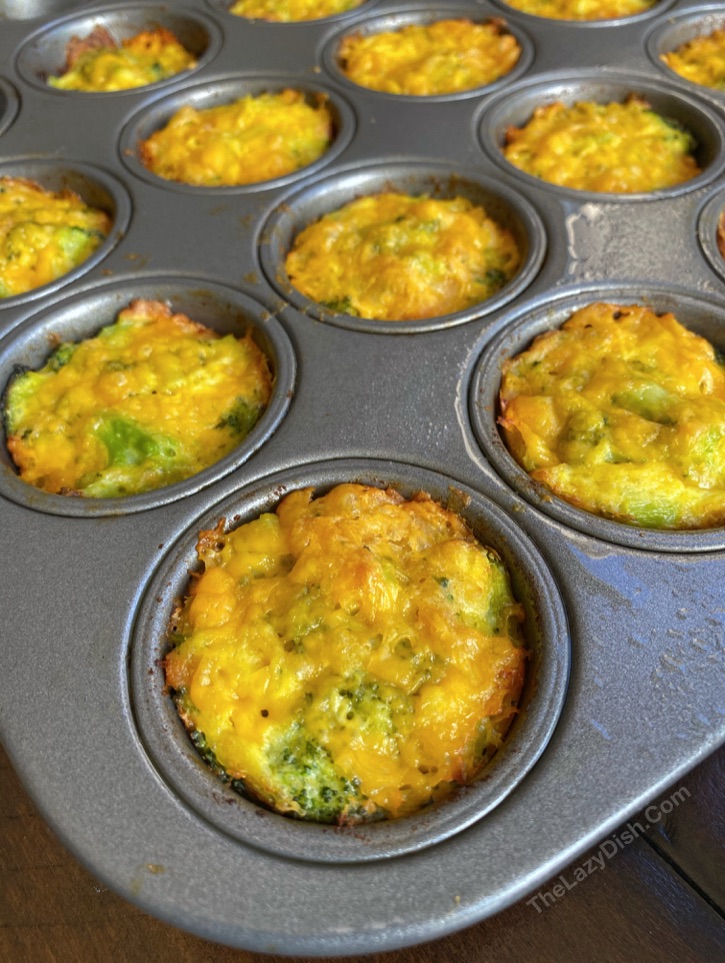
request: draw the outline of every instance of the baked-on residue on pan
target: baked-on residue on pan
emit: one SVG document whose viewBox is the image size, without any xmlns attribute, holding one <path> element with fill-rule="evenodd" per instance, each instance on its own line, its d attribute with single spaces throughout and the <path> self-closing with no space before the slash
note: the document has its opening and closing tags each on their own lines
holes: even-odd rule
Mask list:
<svg viewBox="0 0 725 963">
<path fill-rule="evenodd" d="M 576 311 L 561 328 L 538 336 L 529 348 L 504 364 L 500 395 L 500 421 L 505 442 L 516 459 L 532 477 L 575 506 L 618 521 L 657 529 L 696 529 L 725 525 L 725 369 L 722 357 L 709 342 L 682 326 L 672 314 L 658 315 L 644 306 L 595 303 Z"/>
<path fill-rule="evenodd" d="M 117 320 L 86 341 L 60 344 L 41 370 L 18 372 L 5 391 L 4 416 L 8 448 L 23 480 L 49 493 L 103 497 L 116 497 L 141 493 L 184 479 L 217 462 L 241 443 L 260 417 L 271 396 L 271 380 L 267 360 L 250 335 L 241 338 L 220 334 L 171 310 L 161 302 L 136 300 L 119 313 Z"/>
<path fill-rule="evenodd" d="M 358 198 L 309 225 L 295 238 L 284 265 L 291 284 L 305 296 L 337 312 L 378 320 L 403 321 L 433 317 L 463 310 L 490 298 L 515 275 L 522 257 L 512 232 L 491 219 L 483 208 L 463 197 L 439 198 L 390 192 Z"/>
<path fill-rule="evenodd" d="M 22 294 L 56 280 L 82 263 L 99 247 L 111 229 L 111 219 L 105 211 L 91 207 L 76 193 L 67 189 L 54 192 L 29 179 L 8 176 L 0 178 L 0 298 Z"/>
<path fill-rule="evenodd" d="M 318 498 L 310 487 L 292 492 L 272 511 L 227 532 L 223 523 L 200 534 L 197 549 L 203 569 L 192 576 L 188 596 L 179 604 L 171 628 L 172 647 L 165 660 L 166 679 L 193 742 L 212 767 L 238 790 L 284 814 L 322 822 L 347 823 L 407 815 L 473 780 L 500 744 L 514 716 L 523 682 L 526 655 L 519 632 L 524 610 L 512 594 L 508 574 L 499 556 L 476 539 L 462 518 L 421 493 L 407 501 L 398 491 L 343 483 Z"/>
</svg>

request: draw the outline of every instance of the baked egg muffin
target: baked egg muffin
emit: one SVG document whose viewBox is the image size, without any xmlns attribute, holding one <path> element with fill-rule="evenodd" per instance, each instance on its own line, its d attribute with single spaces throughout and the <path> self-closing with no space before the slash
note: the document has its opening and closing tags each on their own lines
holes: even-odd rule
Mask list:
<svg viewBox="0 0 725 963">
<path fill-rule="evenodd" d="M 310 103 L 302 91 L 287 89 L 280 92 L 245 96 L 231 103 L 199 110 L 188 104 L 176 112 L 165 126 L 140 143 L 140 157 L 143 164 L 156 175 L 165 179 L 203 187 L 235 186 L 264 181 L 283 176 L 311 164 L 323 155 L 333 139 L 333 119 L 324 97 L 320 96 L 315 104 Z"/>
<path fill-rule="evenodd" d="M 118 43 L 104 27 L 98 26 L 85 38 L 73 37 L 67 46 L 65 68 L 60 75 L 48 77 L 48 84 L 56 89 L 89 92 L 110 92 L 136 88 L 166 79 L 196 66 L 196 59 L 183 46 L 169 30 L 160 27 L 143 31 Z"/>
<path fill-rule="evenodd" d="M 672 51 L 663 54 L 659 57 L 671 70 L 690 82 L 717 90 L 725 91 L 725 29 L 721 28 L 709 34 L 695 37 Z"/>
<path fill-rule="evenodd" d="M 701 173 L 693 153 L 696 143 L 693 135 L 674 121 L 659 115 L 642 98 L 632 95 L 624 102 L 604 103 L 581 101 L 568 106 L 558 102 L 538 107 L 529 121 L 521 129 L 512 126 L 507 129 L 503 154 L 516 168 L 550 183 L 578 190 L 620 193 L 651 192 L 683 183 Z"/>
<path fill-rule="evenodd" d="M 259 419 L 271 395 L 271 378 L 266 358 L 251 337 L 225 336 L 170 310 L 164 303 L 138 299 L 120 312 L 116 321 L 85 341 L 61 344 L 39 371 L 27 370 L 14 375 L 5 392 L 4 417 L 8 449 L 23 481 L 49 493 L 107 498 L 136 494 L 180 481 L 219 461 L 241 442 Z"/>
<path fill-rule="evenodd" d="M 504 0 L 508 5 L 522 12 L 546 18 L 563 20 L 586 21 L 622 18 L 642 13 L 650 9 L 656 4 L 658 0 Z"/>
<path fill-rule="evenodd" d="M 522 607 L 514 596 L 500 556 L 478 542 L 463 520 L 422 493 L 407 501 L 399 492 L 356 484 L 342 484 L 318 498 L 310 487 L 290 493 L 270 512 L 227 532 L 224 521 L 200 535 L 197 548 L 201 566 L 171 621 L 172 648 L 164 660 L 165 676 L 181 717 L 201 755 L 234 788 L 283 814 L 314 821 L 344 824 L 407 815 L 472 781 L 499 746 L 514 716 L 523 683 L 526 653 L 521 640 Z"/>
<path fill-rule="evenodd" d="M 80 265 L 98 248 L 111 230 L 112 221 L 106 212 L 87 205 L 78 194 L 70 190 L 54 191 L 44 189 L 40 184 L 26 178 L 7 176 L 0 178 L 0 298 L 22 294 L 53 281 Z"/>
<path fill-rule="evenodd" d="M 703 338 L 683 327 L 672 314 L 658 315 L 644 306 L 595 303 L 576 311 L 561 328 L 538 336 L 529 348 L 504 364 L 500 395 L 500 423 L 506 445 L 521 467 L 555 494 L 579 508 L 626 523 L 656 529 L 702 529 L 725 524 L 725 369 L 722 356 Z"/>
<path fill-rule="evenodd" d="M 291 284 L 307 297 L 332 310 L 365 318 L 400 321 L 428 318 L 463 310 L 492 296 L 514 276 L 521 262 L 521 254 L 512 232 L 489 217 L 484 209 L 463 197 L 443 199 L 389 192 L 358 198 L 306 227 L 295 239 L 284 265 Z"/>
<path fill-rule="evenodd" d="M 409 25 L 393 31 L 384 31 L 367 35 L 351 34 L 343 38 L 339 48 L 338 57 L 341 70 L 350 80 L 363 87 L 393 94 L 423 96 L 450 94 L 490 84 L 510 71 L 518 61 L 521 51 L 519 43 L 499 19 L 480 24 L 462 18 Z"/>
<path fill-rule="evenodd" d="M 365 0 L 237 0 L 229 8 L 230 13 L 250 19 L 259 19 L 278 22 L 295 22 L 315 20 L 339 14 L 360 6 Z"/>
</svg>

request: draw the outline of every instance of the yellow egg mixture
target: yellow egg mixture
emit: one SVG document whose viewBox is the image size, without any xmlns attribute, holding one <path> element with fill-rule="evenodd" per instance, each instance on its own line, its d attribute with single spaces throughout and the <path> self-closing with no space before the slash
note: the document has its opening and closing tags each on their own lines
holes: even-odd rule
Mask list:
<svg viewBox="0 0 725 963">
<path fill-rule="evenodd" d="M 16 177 L 0 177 L 0 298 L 18 295 L 34 289 L 57 279 L 85 261 L 105 239 L 111 228 L 111 220 L 104 211 L 90 207 L 76 194 L 69 190 L 53 192 L 28 179 Z"/>
<path fill-rule="evenodd" d="M 657 0 L 504 0 L 508 5 L 522 12 L 546 18 L 581 21 L 612 19 L 631 16 L 644 12 L 654 6 Z"/>
<path fill-rule="evenodd" d="M 50 493 L 111 497 L 135 494 L 179 481 L 219 461 L 244 439 L 264 410 L 271 394 L 271 381 L 266 358 L 250 337 L 222 336 L 157 302 L 136 300 L 119 314 L 117 320 L 86 341 L 61 344 L 40 371 L 28 371 L 13 378 L 6 393 L 4 413 L 8 448 L 24 481 Z"/>
<path fill-rule="evenodd" d="M 230 13 L 250 19 L 260 19 L 279 22 L 296 22 L 320 19 L 342 13 L 360 6 L 365 0 L 236 0 L 229 9 Z"/>
<path fill-rule="evenodd" d="M 562 328 L 537 337 L 530 348 L 504 365 L 500 396 L 500 421 L 507 446 L 524 469 L 562 498 L 586 510 L 627 523 L 662 529 L 697 529 L 725 524 L 725 369 L 722 358 L 706 340 L 687 330 L 671 314 L 657 315 L 645 307 L 596 303 L 576 311 Z"/>
<path fill-rule="evenodd" d="M 493 295 L 514 276 L 522 259 L 512 232 L 493 221 L 482 208 L 462 197 L 443 199 L 391 193 L 361 197 L 308 226 L 296 238 L 284 265 L 292 285 L 308 297 L 338 312 L 384 320 L 413 320 L 448 314 L 470 307 Z"/>
<path fill-rule="evenodd" d="M 160 177 L 199 186 L 231 186 L 260 182 L 283 176 L 308 165 L 323 155 L 331 143 L 333 131 L 332 115 L 323 98 L 315 105 L 309 104 L 303 92 L 289 89 L 280 92 L 246 96 L 232 103 L 199 110 L 189 105 L 182 107 L 165 126 L 140 144 L 141 160 L 147 168 Z"/>
<path fill-rule="evenodd" d="M 514 598 L 500 557 L 477 541 L 462 519 L 422 494 L 407 501 L 396 491 L 343 483 L 317 499 L 309 488 L 286 495 L 274 514 L 268 513 L 225 534 L 223 523 L 199 536 L 198 551 L 203 571 L 192 576 L 190 593 L 180 606 L 172 625 L 173 648 L 165 659 L 166 678 L 191 737 L 206 760 L 237 787 L 281 812 L 323 822 L 348 822 L 407 814 L 473 779 L 500 743 L 514 715 L 522 686 L 526 654 L 518 633 L 524 610 Z"/>
<path fill-rule="evenodd" d="M 623 103 L 578 102 L 568 106 L 559 102 L 537 108 L 529 122 L 521 128 L 509 127 L 503 154 L 514 166 L 547 182 L 579 190 L 621 193 L 650 192 L 682 183 L 699 174 L 700 170 L 692 153 L 696 146 L 693 136 L 676 123 L 655 113 L 642 99 L 632 96 Z"/>
<path fill-rule="evenodd" d="M 48 77 L 48 84 L 58 89 L 89 92 L 110 92 L 135 88 L 163 80 L 196 66 L 196 59 L 184 48 L 170 31 L 160 28 L 144 31 L 117 44 L 106 28 L 98 27 L 86 39 L 73 38 L 69 46 L 65 71 L 61 75 Z"/>
<path fill-rule="evenodd" d="M 510 71 L 518 60 L 521 52 L 518 42 L 505 28 L 502 21 L 477 23 L 464 19 L 451 19 L 420 25 L 410 25 L 394 31 L 386 31 L 368 35 L 352 34 L 343 38 L 338 53 L 341 68 L 347 77 L 363 87 L 395 94 L 422 96 L 454 93 L 489 84 Z"/>
<path fill-rule="evenodd" d="M 676 49 L 661 55 L 661 60 L 672 70 L 690 82 L 718 90 L 725 90 L 725 29 L 717 29 L 710 34 L 696 37 Z"/>
</svg>

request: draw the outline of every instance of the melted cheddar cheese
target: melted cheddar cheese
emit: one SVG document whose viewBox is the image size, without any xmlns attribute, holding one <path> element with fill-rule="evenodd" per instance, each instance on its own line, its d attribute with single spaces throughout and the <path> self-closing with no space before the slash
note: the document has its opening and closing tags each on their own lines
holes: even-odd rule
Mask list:
<svg viewBox="0 0 725 963">
<path fill-rule="evenodd" d="M 297 22 L 314 20 L 328 17 L 342 13 L 360 6 L 365 0 L 236 0 L 229 9 L 230 13 L 250 19 L 259 19 L 278 22 Z"/>
<path fill-rule="evenodd" d="M 501 21 L 477 23 L 464 19 L 451 19 L 420 25 L 410 25 L 394 31 L 385 31 L 369 35 L 353 34 L 343 38 L 338 53 L 341 69 L 350 80 L 364 87 L 393 94 L 423 96 L 449 94 L 489 84 L 510 71 L 519 59 L 521 50 L 516 38 L 506 31 Z"/>
<path fill-rule="evenodd" d="M 522 12 L 551 19 L 582 21 L 613 19 L 632 16 L 649 10 L 658 0 L 504 0 L 508 5 Z"/>
<path fill-rule="evenodd" d="M 310 488 L 294 491 L 276 509 L 225 534 L 224 523 L 200 536 L 197 550 L 203 566 L 174 618 L 172 636 L 176 643 L 165 659 L 166 681 L 175 692 L 179 711 L 206 759 L 248 793 L 281 812 L 319 821 L 346 822 L 407 814 L 473 779 L 499 744 L 513 716 L 522 685 L 525 655 L 518 636 L 522 610 L 512 594 L 500 557 L 477 541 L 462 519 L 422 494 L 407 502 L 398 492 L 344 483 L 318 499 Z"/>
<path fill-rule="evenodd" d="M 693 529 L 725 525 L 725 366 L 710 343 L 684 328 L 671 314 L 657 315 L 647 308 L 596 303 L 575 312 L 562 328 L 537 337 L 530 348 L 504 365 L 500 396 L 500 421 L 507 446 L 524 469 L 566 501 L 594 513 L 644 527 L 667 529 Z"/>
<path fill-rule="evenodd" d="M 105 28 L 97 28 L 84 41 L 74 37 L 68 50 L 66 68 L 61 75 L 48 77 L 48 84 L 56 89 L 90 92 L 110 92 L 136 88 L 166 79 L 196 66 L 196 59 L 184 48 L 170 31 L 162 28 L 144 31 L 117 44 Z"/>
<path fill-rule="evenodd" d="M 693 83 L 718 90 L 725 90 L 725 29 L 718 29 L 710 34 L 696 37 L 672 51 L 661 55 L 660 59 L 672 70 L 685 79 Z"/>
<path fill-rule="evenodd" d="M 102 497 L 131 495 L 182 480 L 218 461 L 236 447 L 254 426 L 269 400 L 272 385 L 266 359 L 250 336 L 240 339 L 230 335 L 222 336 L 157 302 L 137 300 L 120 313 L 116 321 L 85 342 L 61 344 L 41 370 L 22 373 L 11 380 L 5 399 L 6 444 L 23 480 L 47 492 Z"/>
<path fill-rule="evenodd" d="M 302 294 L 336 311 L 366 318 L 402 321 L 444 315 L 467 308 L 489 298 L 511 279 L 520 265 L 520 254 L 513 234 L 490 218 L 483 209 L 464 198 L 441 199 L 392 193 L 386 193 L 357 199 L 308 226 L 296 238 L 284 264 L 290 281 Z"/>
<path fill-rule="evenodd" d="M 316 105 L 308 103 L 303 92 L 288 89 L 280 92 L 246 96 L 232 103 L 200 110 L 188 105 L 181 108 L 168 123 L 140 145 L 141 160 L 148 169 L 161 178 L 206 187 L 244 185 L 284 176 L 310 164 L 322 156 L 331 143 L 333 127 L 331 114 L 322 97 Z"/>
<path fill-rule="evenodd" d="M 90 207 L 76 194 L 69 190 L 54 192 L 24 178 L 0 177 L 0 298 L 22 294 L 55 280 L 75 268 L 88 258 L 105 239 L 111 228 L 111 220 L 104 211 Z"/>
<path fill-rule="evenodd" d="M 529 122 L 522 128 L 511 127 L 506 131 L 505 158 L 519 169 L 550 183 L 579 190 L 620 193 L 650 192 L 680 184 L 699 174 L 700 170 L 692 153 L 695 147 L 694 137 L 677 124 L 657 114 L 644 101 L 632 96 L 624 103 L 577 102 L 570 106 L 559 102 L 537 108 Z"/>
</svg>

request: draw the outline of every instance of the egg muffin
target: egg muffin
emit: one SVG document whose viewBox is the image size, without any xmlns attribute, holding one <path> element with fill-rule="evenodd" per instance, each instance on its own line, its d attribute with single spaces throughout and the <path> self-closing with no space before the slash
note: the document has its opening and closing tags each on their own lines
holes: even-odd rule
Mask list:
<svg viewBox="0 0 725 963">
<path fill-rule="evenodd" d="M 538 107 L 529 121 L 521 129 L 512 126 L 507 129 L 503 152 L 506 159 L 517 168 L 550 183 L 578 190 L 620 193 L 651 192 L 683 183 L 701 173 L 693 153 L 696 147 L 695 137 L 676 122 L 657 114 L 642 98 L 632 95 L 624 102 L 603 103 L 580 101 L 569 106 L 558 102 Z"/>
<path fill-rule="evenodd" d="M 399 492 L 357 484 L 342 484 L 318 498 L 309 487 L 292 492 L 271 512 L 226 532 L 224 521 L 199 535 L 198 554 L 201 565 L 171 623 L 172 648 L 164 660 L 166 680 L 194 744 L 209 763 L 233 787 L 281 813 L 319 822 L 349 823 L 407 815 L 473 780 L 500 744 L 513 717 L 523 684 L 526 653 L 521 640 L 522 607 L 513 595 L 506 569 L 496 552 L 480 544 L 462 519 L 422 493 L 407 501 Z"/>
<path fill-rule="evenodd" d="M 672 51 L 663 54 L 659 57 L 671 70 L 690 82 L 717 90 L 725 91 L 725 29 L 720 28 L 707 35 L 697 36 Z"/>
<path fill-rule="evenodd" d="M 266 357 L 250 336 L 221 335 L 158 302 L 137 299 L 119 313 L 117 320 L 86 341 L 60 344 L 40 370 L 17 373 L 5 391 L 4 416 L 8 449 L 24 482 L 50 493 L 107 498 L 137 494 L 187 478 L 223 458 L 244 439 L 261 415 L 271 395 L 271 378 Z"/>
<path fill-rule="evenodd" d="M 306 227 L 295 239 L 284 265 L 291 284 L 307 297 L 334 311 L 366 318 L 400 321 L 428 318 L 466 309 L 492 296 L 514 276 L 521 262 L 521 254 L 512 232 L 491 219 L 483 208 L 462 197 L 439 199 L 390 192 L 358 198 Z"/>
<path fill-rule="evenodd" d="M 649 10 L 656 4 L 657 0 L 504 0 L 508 5 L 522 12 L 546 18 L 579 21 L 587 21 L 619 18 L 633 16 Z"/>
<path fill-rule="evenodd" d="M 507 32 L 502 21 L 494 20 L 484 23 L 475 23 L 466 19 L 448 19 L 426 24 L 412 24 L 393 31 L 384 31 L 368 35 L 351 34 L 343 38 L 338 54 L 341 69 L 348 78 L 360 86 L 388 93 L 419 96 L 450 94 L 489 84 L 510 71 L 519 59 L 521 48 L 514 36 Z"/>
<path fill-rule="evenodd" d="M 234 186 L 260 182 L 283 176 L 311 164 L 323 155 L 332 141 L 334 120 L 323 96 L 312 105 L 301 91 L 287 89 L 280 92 L 245 96 L 231 103 L 199 110 L 187 104 L 174 114 L 165 127 L 157 131 L 139 145 L 141 162 L 153 173 L 165 179 L 203 187 Z"/>
<path fill-rule="evenodd" d="M 230 13 L 250 19 L 258 19 L 279 22 L 294 22 L 309 21 L 328 17 L 342 13 L 360 6 L 365 0 L 237 0 L 229 8 Z"/>
<path fill-rule="evenodd" d="M 26 178 L 6 176 L 0 178 L 0 298 L 22 294 L 55 280 L 81 264 L 98 248 L 111 230 L 112 222 L 107 213 L 86 204 L 81 197 L 71 190 L 53 191 L 44 189 L 40 184 Z"/>
<path fill-rule="evenodd" d="M 672 314 L 658 315 L 644 306 L 595 303 L 576 311 L 560 329 L 538 336 L 527 350 L 504 364 L 500 393 L 500 423 L 507 446 L 518 462 L 532 477 L 575 506 L 618 521 L 656 529 L 702 529 L 725 524 L 725 369 L 723 358 L 709 342 L 683 327 Z"/>
<path fill-rule="evenodd" d="M 73 37 L 67 46 L 65 70 L 59 75 L 48 77 L 48 84 L 56 89 L 89 92 L 110 92 L 136 88 L 166 79 L 196 66 L 196 59 L 189 53 L 169 30 L 160 27 L 142 31 L 117 43 L 105 27 L 97 26 L 86 38 Z"/>
</svg>

